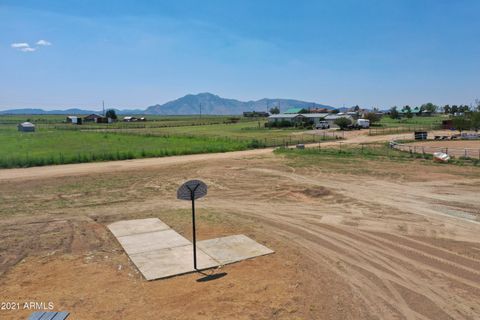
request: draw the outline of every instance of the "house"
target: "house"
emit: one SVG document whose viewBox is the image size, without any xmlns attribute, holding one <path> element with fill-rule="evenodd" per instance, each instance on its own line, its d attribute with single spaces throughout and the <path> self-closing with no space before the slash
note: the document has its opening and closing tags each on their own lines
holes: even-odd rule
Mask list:
<svg viewBox="0 0 480 320">
<path fill-rule="evenodd" d="M 346 116 L 347 115 L 351 117 L 356 120 L 357 119 L 359 118 L 359 112 L 353 111 L 350 111 L 346 112 Z"/>
<path fill-rule="evenodd" d="M 314 126 L 315 125 L 319 124 L 319 122 L 324 120 L 329 114 L 330 113 L 308 113 L 306 114 L 300 114 L 304 117 L 313 122 Z"/>
<path fill-rule="evenodd" d="M 243 112 L 243 117 L 269 117 L 270 114 L 267 112 L 262 112 L 252 111 L 250 112 Z"/>
<path fill-rule="evenodd" d="M 416 107 L 411 107 L 411 114 L 418 116 L 431 116 L 432 114 L 432 113 L 425 110 L 418 106 L 414 106 Z M 406 116 L 407 112 L 408 113 L 406 108 L 401 108 L 403 109 L 398 110 L 398 112 L 400 115 L 401 116 Z"/>
<path fill-rule="evenodd" d="M 309 113 L 328 113 L 330 110 L 326 108 L 309 108 Z"/>
<path fill-rule="evenodd" d="M 25 132 L 34 132 L 35 130 L 35 125 L 29 122 L 25 122 L 21 123 L 17 126 L 18 130 L 18 131 Z"/>
<path fill-rule="evenodd" d="M 109 122 L 107 118 L 101 115 L 95 114 L 91 114 L 83 118 L 83 121 L 86 122 L 104 123 L 108 123 Z"/>
<path fill-rule="evenodd" d="M 275 114 L 268 117 L 268 122 L 271 123 L 275 123 L 285 121 L 294 124 L 302 122 L 305 118 L 304 115 L 298 114 Z"/>
</svg>

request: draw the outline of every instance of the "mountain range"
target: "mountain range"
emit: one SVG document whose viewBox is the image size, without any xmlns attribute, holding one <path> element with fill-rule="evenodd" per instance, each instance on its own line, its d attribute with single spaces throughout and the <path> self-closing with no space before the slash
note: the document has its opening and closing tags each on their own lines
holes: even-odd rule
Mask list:
<svg viewBox="0 0 480 320">
<path fill-rule="evenodd" d="M 288 99 L 270 99 L 266 98 L 254 101 L 243 101 L 225 98 L 209 93 L 201 93 L 197 94 L 189 94 L 176 100 L 170 101 L 164 104 L 158 104 L 147 107 L 145 110 L 138 109 L 130 110 L 122 110 L 114 108 L 118 114 L 133 114 L 138 115 L 142 114 L 153 115 L 190 115 L 199 113 L 213 115 L 236 115 L 241 114 L 246 111 L 266 111 L 274 107 L 279 107 L 281 111 L 294 107 L 297 108 L 316 108 L 335 109 L 332 106 L 298 100 Z M 0 111 L 0 114 L 70 114 L 75 115 L 97 113 L 101 113 L 98 111 L 74 108 L 63 110 L 46 110 L 35 108 L 25 108 L 23 109 L 13 109 Z"/>
</svg>

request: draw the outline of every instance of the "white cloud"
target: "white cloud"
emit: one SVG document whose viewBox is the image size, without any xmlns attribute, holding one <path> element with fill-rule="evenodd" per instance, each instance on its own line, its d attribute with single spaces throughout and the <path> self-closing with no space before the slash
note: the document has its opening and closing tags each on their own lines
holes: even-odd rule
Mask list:
<svg viewBox="0 0 480 320">
<path fill-rule="evenodd" d="M 40 39 L 42 40 L 37 41 L 37 43 L 36 44 L 40 46 L 48 46 L 52 45 L 52 43 L 46 40 Z"/>
<path fill-rule="evenodd" d="M 23 52 L 31 52 L 36 51 L 36 48 L 28 47 L 23 47 L 18 50 L 21 50 Z"/>
<path fill-rule="evenodd" d="M 27 43 L 12 43 L 11 46 L 13 48 L 29 48 L 29 44 Z"/>
<path fill-rule="evenodd" d="M 28 42 L 27 44 L 26 42 L 20 43 L 21 42 L 11 44 L 11 47 L 17 50 L 24 52 L 33 52 L 40 48 L 42 46 L 50 46 L 53 44 L 52 43 L 46 40 L 41 39 L 36 42 L 36 47 L 31 47 Z"/>
</svg>

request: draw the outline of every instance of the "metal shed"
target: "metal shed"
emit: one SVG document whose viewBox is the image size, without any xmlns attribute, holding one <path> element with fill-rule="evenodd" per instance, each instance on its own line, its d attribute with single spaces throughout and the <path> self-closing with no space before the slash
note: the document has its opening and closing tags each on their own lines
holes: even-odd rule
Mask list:
<svg viewBox="0 0 480 320">
<path fill-rule="evenodd" d="M 25 122 L 21 123 L 17 126 L 18 130 L 18 131 L 25 132 L 34 132 L 35 130 L 35 125 L 29 122 Z"/>
</svg>

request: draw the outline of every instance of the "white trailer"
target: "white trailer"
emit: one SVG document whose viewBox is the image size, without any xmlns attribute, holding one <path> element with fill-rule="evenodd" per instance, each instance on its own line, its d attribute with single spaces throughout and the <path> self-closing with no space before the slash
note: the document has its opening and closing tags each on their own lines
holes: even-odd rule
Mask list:
<svg viewBox="0 0 480 320">
<path fill-rule="evenodd" d="M 370 121 L 367 119 L 358 119 L 357 122 L 357 126 L 360 128 L 369 128 L 370 124 Z"/>
</svg>

